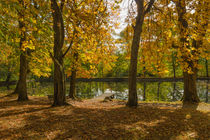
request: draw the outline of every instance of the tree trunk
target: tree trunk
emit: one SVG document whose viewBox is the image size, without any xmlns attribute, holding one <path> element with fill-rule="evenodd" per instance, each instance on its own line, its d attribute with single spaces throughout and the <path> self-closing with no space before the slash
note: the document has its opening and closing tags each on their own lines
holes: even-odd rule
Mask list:
<svg viewBox="0 0 210 140">
<path fill-rule="evenodd" d="M 146 101 L 146 83 L 144 81 L 143 85 L 144 83 L 144 90 L 143 97 L 143 101 Z"/>
<path fill-rule="evenodd" d="M 172 61 L 173 73 L 173 77 L 176 78 L 176 56 L 174 52 L 172 54 Z"/>
<path fill-rule="evenodd" d="M 26 50 L 22 50 L 24 40 L 25 42 L 26 40 L 26 33 L 25 31 L 23 32 L 22 30 L 20 37 L 20 50 L 21 54 L 20 55 L 20 62 L 19 79 L 15 89 L 13 93 L 18 93 L 18 101 L 24 101 L 28 100 L 27 89 L 27 82 L 26 84 L 27 77 L 28 67 L 27 52 L 27 48 Z M 19 21 L 19 28 L 21 31 L 24 27 L 25 29 L 25 23 L 23 21 Z M 19 12 L 19 16 L 20 18 L 24 18 L 24 12 Z M 20 2 L 23 7 L 24 5 L 24 4 L 22 1 Z"/>
<path fill-rule="evenodd" d="M 130 106 L 137 106 L 138 104 L 137 92 L 136 85 L 137 68 L 137 64 L 138 52 L 140 40 L 140 36 L 142 32 L 142 27 L 144 18 L 143 15 L 143 0 L 139 0 L 141 1 L 138 4 L 137 2 L 138 8 L 138 14 L 136 18 L 136 24 L 134 28 L 134 34 L 131 49 L 131 57 L 130 61 L 129 76 L 129 92 L 128 101 L 127 105 Z"/>
<path fill-rule="evenodd" d="M 134 29 L 134 34 L 131 49 L 131 55 L 129 71 L 129 92 L 127 105 L 131 107 L 133 106 L 137 106 L 138 104 L 137 92 L 136 85 L 137 67 L 138 50 L 139 48 L 140 38 L 142 31 L 142 24 L 143 26 L 144 18 L 145 14 L 149 12 L 154 2 L 154 0 L 150 0 L 150 1 L 148 4 L 148 5 L 147 9 L 144 9 L 144 0 L 136 0 L 137 8 L 137 12 L 136 23 Z"/>
<path fill-rule="evenodd" d="M 190 74 L 186 72 L 183 73 L 184 77 L 184 89 L 183 102 L 198 103 L 200 101 L 198 95 L 197 96 L 196 81 L 196 74 Z"/>
<path fill-rule="evenodd" d="M 9 85 L 10 87 L 9 82 L 11 78 L 10 66 L 8 66 L 8 69 L 6 81 L 7 90 L 11 89 L 10 88 Z"/>
<path fill-rule="evenodd" d="M 158 102 L 160 99 L 160 84 L 162 83 L 158 82 L 157 97 Z"/>
<path fill-rule="evenodd" d="M 75 99 L 76 97 L 76 70 L 72 70 L 72 72 L 70 80 L 70 85 L 69 96 L 71 99 Z"/>
<path fill-rule="evenodd" d="M 15 89 L 14 93 L 18 93 L 18 101 L 23 101 L 28 100 L 27 91 L 27 85 L 26 81 L 27 77 L 27 64 L 26 51 L 24 52 L 22 52 L 20 56 L 20 66 L 19 79 Z"/>
<path fill-rule="evenodd" d="M 63 3 L 59 8 L 57 1 L 55 0 L 51 0 L 51 6 L 53 18 L 53 22 L 54 38 L 54 56 L 51 55 L 52 58 L 54 62 L 54 99 L 53 106 L 59 106 L 66 105 L 66 100 L 65 89 L 66 91 L 65 84 L 65 77 L 63 63 L 63 54 L 62 50 L 64 42 L 64 26 L 62 14 L 62 9 Z"/>
<path fill-rule="evenodd" d="M 70 84 L 69 97 L 73 99 L 77 98 L 76 97 L 76 66 L 77 68 L 76 64 L 78 60 L 78 52 L 74 52 L 73 56 L 74 58 L 73 66 L 72 70 L 72 74 L 70 80 Z"/>
</svg>

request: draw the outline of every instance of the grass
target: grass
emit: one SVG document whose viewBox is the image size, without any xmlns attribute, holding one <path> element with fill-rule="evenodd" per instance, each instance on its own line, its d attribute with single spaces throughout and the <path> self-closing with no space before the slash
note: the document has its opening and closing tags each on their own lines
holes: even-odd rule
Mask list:
<svg viewBox="0 0 210 140">
<path fill-rule="evenodd" d="M 210 139 L 210 105 L 208 104 L 202 103 L 197 106 L 183 108 L 181 102 L 169 103 L 165 102 L 160 103 L 152 102 L 139 102 L 139 106 L 136 108 L 129 108 L 125 106 L 125 102 L 116 100 L 111 102 L 103 102 L 94 99 L 84 100 L 82 102 L 67 100 L 72 105 L 61 107 L 51 107 L 51 104 L 46 97 L 42 97 L 30 96 L 30 101 L 20 102 L 16 102 L 16 95 L 11 97 L 0 98 L 0 139 L 33 139 L 37 140 L 44 139 L 71 139 L 75 140 L 80 139 L 106 139 L 110 140 L 121 139 L 163 140 L 189 140 L 193 139 L 206 140 Z"/>
</svg>

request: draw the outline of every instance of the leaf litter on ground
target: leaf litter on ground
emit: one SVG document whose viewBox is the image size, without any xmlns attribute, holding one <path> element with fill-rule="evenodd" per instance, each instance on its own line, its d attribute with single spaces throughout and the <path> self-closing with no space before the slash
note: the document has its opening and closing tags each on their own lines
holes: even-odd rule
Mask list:
<svg viewBox="0 0 210 140">
<path fill-rule="evenodd" d="M 16 101 L 17 97 L 13 96 L 9 97 L 0 98 L 0 139 L 57 139 L 71 139 L 75 140 L 86 139 L 110 139 L 108 140 L 117 139 L 140 139 L 151 140 L 155 139 L 160 140 L 164 139 L 171 140 L 193 139 L 206 140 L 210 138 L 210 104 L 201 103 L 196 107 L 189 107 L 183 108 L 181 102 L 173 103 L 140 102 L 138 108 L 132 108 L 126 107 L 126 102 L 117 100 L 106 102 L 102 102 L 99 100 L 90 99 L 81 101 L 76 101 L 68 100 L 70 105 L 71 106 L 51 107 L 51 104 L 46 97 L 29 96 L 30 101 L 20 102 Z"/>
</svg>

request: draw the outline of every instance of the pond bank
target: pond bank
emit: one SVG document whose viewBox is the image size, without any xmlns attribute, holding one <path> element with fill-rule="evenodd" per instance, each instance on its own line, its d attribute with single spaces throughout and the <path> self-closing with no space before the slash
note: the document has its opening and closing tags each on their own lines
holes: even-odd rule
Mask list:
<svg viewBox="0 0 210 140">
<path fill-rule="evenodd" d="M 76 81 L 79 82 L 127 82 L 128 80 L 128 78 L 121 78 L 112 77 L 108 78 L 77 78 Z M 175 78 L 171 77 L 163 78 L 155 78 L 157 77 L 149 78 L 143 78 L 137 77 L 137 82 L 178 82 L 183 81 L 183 77 L 179 77 Z M 10 85 L 14 85 L 18 82 L 13 80 L 14 81 L 5 82 L 7 81 L 0 81 L 0 87 Z M 41 78 L 43 79 L 35 80 L 27 80 L 27 82 L 31 82 L 35 81 L 40 82 L 53 82 L 53 79 L 51 78 L 45 79 L 47 78 Z M 198 77 L 197 80 L 206 80 L 210 81 L 210 77 Z M 67 82 L 69 82 L 69 78 L 67 78 Z"/>
</svg>

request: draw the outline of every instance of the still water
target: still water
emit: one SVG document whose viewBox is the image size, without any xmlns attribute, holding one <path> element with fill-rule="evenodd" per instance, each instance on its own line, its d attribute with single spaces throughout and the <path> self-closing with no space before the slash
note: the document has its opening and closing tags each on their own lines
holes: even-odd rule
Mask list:
<svg viewBox="0 0 210 140">
<path fill-rule="evenodd" d="M 147 101 L 176 101 L 181 99 L 183 92 L 183 82 L 148 82 L 142 83 L 144 82 L 138 82 L 137 85 L 137 89 L 138 97 L 140 101 L 146 100 Z M 115 97 L 116 99 L 127 100 L 128 90 L 128 83 L 126 82 L 77 82 L 76 91 L 77 96 L 81 98 L 89 99 L 92 98 L 99 96 L 104 93 L 115 93 Z M 30 95 L 35 95 L 44 96 L 48 95 L 53 94 L 53 83 L 41 83 L 35 82 L 37 83 L 29 83 L 28 86 L 28 90 Z M 197 84 L 197 89 L 199 97 L 202 102 L 206 102 L 210 103 L 209 98 L 210 100 L 210 84 L 206 81 L 198 81 Z M 67 83 L 67 95 L 69 91 L 69 83 Z"/>
</svg>

